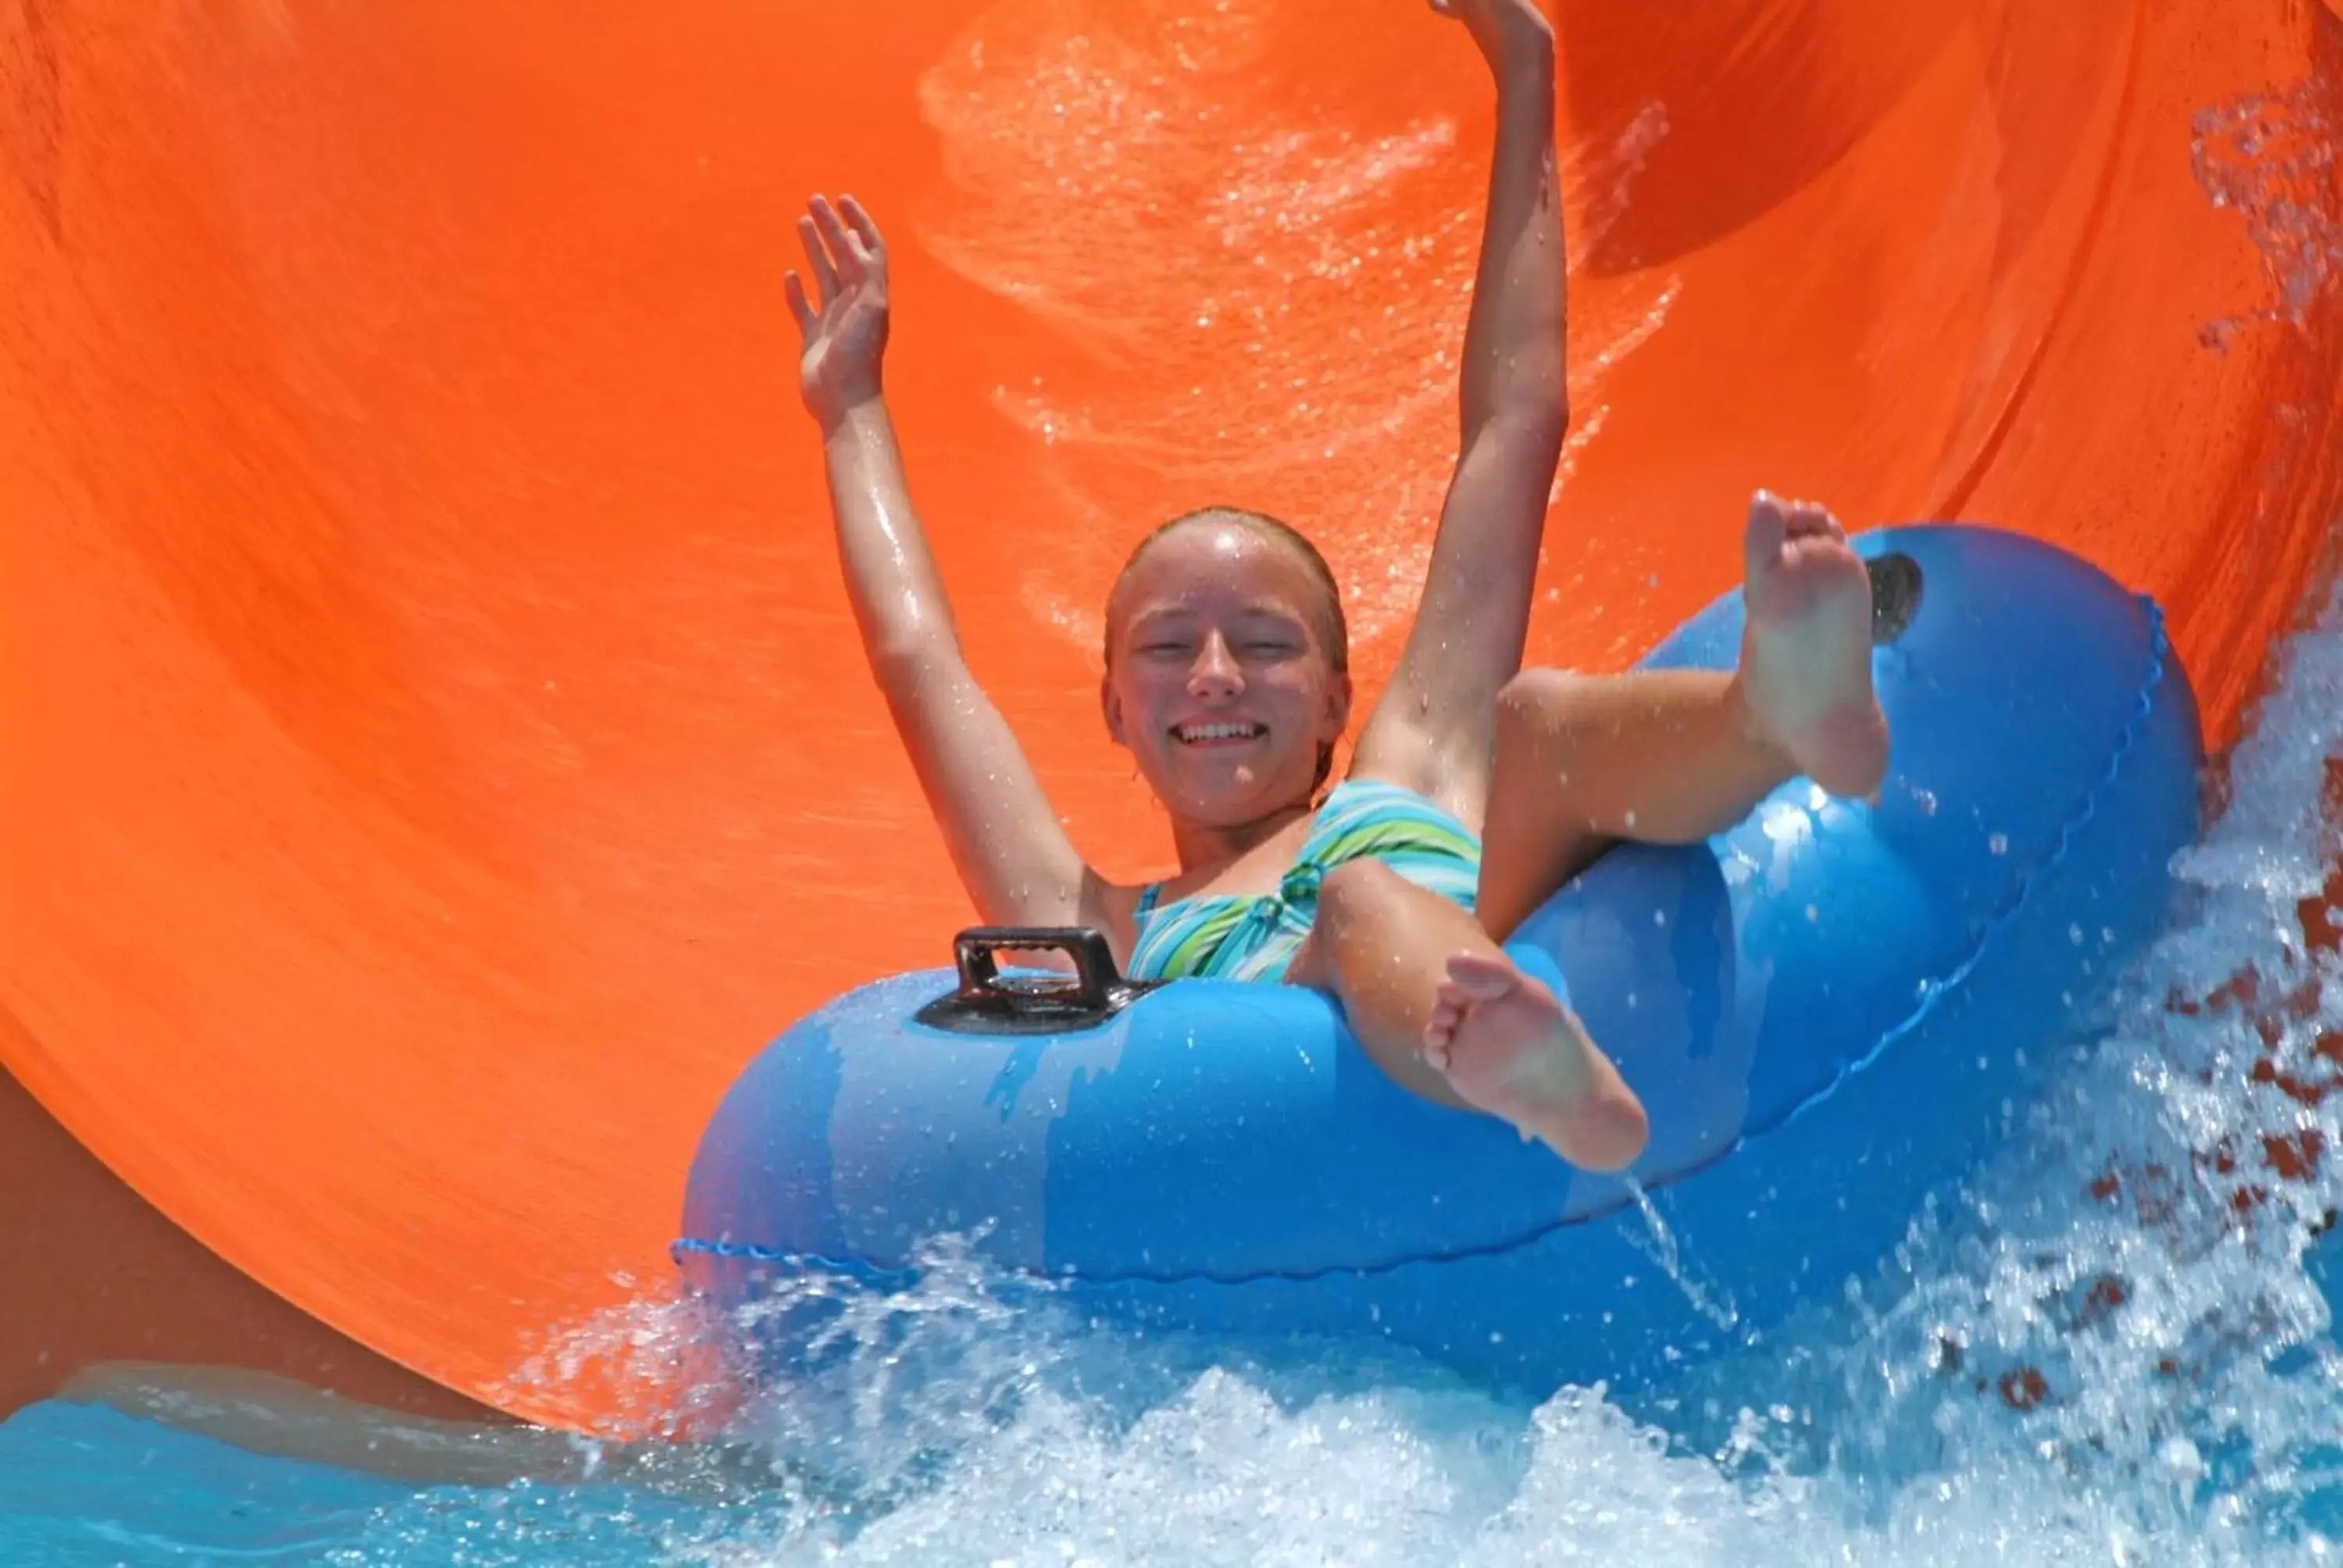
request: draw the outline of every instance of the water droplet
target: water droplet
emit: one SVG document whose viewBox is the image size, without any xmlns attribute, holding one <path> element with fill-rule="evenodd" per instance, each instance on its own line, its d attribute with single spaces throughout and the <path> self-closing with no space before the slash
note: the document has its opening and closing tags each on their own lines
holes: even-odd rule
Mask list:
<svg viewBox="0 0 2343 1568">
<path fill-rule="evenodd" d="M 1988 850 L 1994 857 L 2000 857 L 2006 855 L 2009 846 L 2006 835 L 1996 831 L 1988 838 Z"/>
</svg>

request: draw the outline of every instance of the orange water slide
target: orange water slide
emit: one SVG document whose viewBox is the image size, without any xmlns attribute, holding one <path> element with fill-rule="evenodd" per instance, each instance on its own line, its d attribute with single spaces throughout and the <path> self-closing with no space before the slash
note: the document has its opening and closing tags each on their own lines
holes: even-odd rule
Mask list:
<svg viewBox="0 0 2343 1568">
<path fill-rule="evenodd" d="M 862 665 L 836 569 L 778 280 L 807 191 L 852 189 L 889 228 L 900 258 L 891 385 L 921 500 L 979 671 L 1029 741 L 1080 842 L 1116 870 L 1161 864 L 1165 836 L 1095 719 L 1096 608 L 1123 549 L 1157 519 L 1210 499 L 1269 508 L 1313 531 L 1351 588 L 1363 675 L 1389 668 L 1453 449 L 1453 379 L 1491 132 L 1491 92 L 1463 35 L 1414 0 L 906 0 L 897 5 L 0 0 L 0 1060 L 29 1095 L 0 1094 L 0 1399 L 30 1398 L 96 1355 L 266 1362 L 363 1391 L 443 1389 L 564 1425 L 633 1420 L 660 1392 L 570 1336 L 670 1287 L 665 1254 L 699 1128 L 739 1066 L 806 1007 L 877 973 L 938 962 L 967 910 Z M 1755 485 L 1826 498 L 1853 524 L 1958 515 L 2064 543 L 2164 599 L 2220 741 L 2234 732 L 2268 646 L 2323 568 L 2338 492 L 2343 21 L 2302 1 L 1723 0 L 1663 6 L 1562 4 L 1575 431 L 1551 527 L 1534 656 L 1614 668 L 1735 579 L 1739 508 Z"/>
</svg>

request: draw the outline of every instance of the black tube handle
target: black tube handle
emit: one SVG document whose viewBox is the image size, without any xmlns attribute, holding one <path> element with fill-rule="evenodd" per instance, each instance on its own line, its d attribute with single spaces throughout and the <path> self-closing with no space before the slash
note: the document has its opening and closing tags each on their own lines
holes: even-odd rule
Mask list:
<svg viewBox="0 0 2343 1568">
<path fill-rule="evenodd" d="M 1077 1006 L 1108 1008 L 1122 982 L 1112 951 L 1103 933 L 1092 928 L 1054 927 L 978 927 L 959 932 L 953 946 L 962 997 L 1001 994 L 995 953 L 1004 950 L 1063 951 L 1072 958 L 1078 978 Z"/>
<path fill-rule="evenodd" d="M 953 942 L 959 974 L 959 990 L 930 1000 L 915 1014 L 916 1022 L 950 1032 L 967 1034 L 1037 1034 L 1083 1030 L 1103 1023 L 1161 981 L 1132 981 L 1122 977 L 1104 933 L 1091 928 L 1031 927 L 980 927 L 960 931 Z M 1075 980 L 1002 978 L 995 954 L 1002 950 L 1063 951 L 1073 959 Z"/>
</svg>

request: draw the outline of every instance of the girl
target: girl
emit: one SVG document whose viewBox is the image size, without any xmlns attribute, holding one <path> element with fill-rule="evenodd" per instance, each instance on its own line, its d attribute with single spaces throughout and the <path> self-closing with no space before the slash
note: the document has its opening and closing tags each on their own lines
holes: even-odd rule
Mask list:
<svg viewBox="0 0 2343 1568">
<path fill-rule="evenodd" d="M 1566 429 L 1564 256 L 1554 134 L 1554 40 L 1534 0 L 1431 0 L 1433 12 L 1462 23 L 1493 70 L 1498 99 L 1496 146 L 1462 377 L 1462 444 L 1414 624 L 1393 678 L 1361 731 L 1347 776 L 1320 798 L 1353 704 L 1341 596 L 1320 553 L 1285 523 L 1241 508 L 1207 508 L 1158 528 L 1131 555 L 1108 600 L 1102 717 L 1169 813 L 1180 872 L 1166 883 L 1118 886 L 1091 869 L 1067 838 L 1011 732 L 971 678 L 909 498 L 880 372 L 889 322 L 887 249 L 873 221 L 853 199 L 814 198 L 799 226 L 812 283 L 790 273 L 785 292 L 802 335 L 801 394 L 820 427 L 842 565 L 870 661 L 981 920 L 990 924 L 1098 928 L 1133 977 L 1213 976 L 1308 984 L 1332 993 L 1383 1070 L 1426 1098 L 1496 1115 L 1584 1168 L 1624 1169 L 1647 1139 L 1644 1110 L 1562 1000 L 1513 968 L 1498 943 L 1613 839 L 1694 843 L 1730 824 L 1795 774 L 1842 794 L 1869 794 L 1885 772 L 1887 729 L 1871 689 L 1868 576 L 1827 512 L 1756 496 L 1744 538 L 1748 631 L 1735 672 L 1642 671 L 1600 679 L 1520 668 L 1544 519 Z"/>
</svg>

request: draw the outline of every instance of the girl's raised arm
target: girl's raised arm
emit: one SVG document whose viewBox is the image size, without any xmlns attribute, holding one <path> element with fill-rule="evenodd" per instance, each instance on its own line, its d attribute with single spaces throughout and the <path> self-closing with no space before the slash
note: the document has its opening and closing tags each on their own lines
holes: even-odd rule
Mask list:
<svg viewBox="0 0 2343 1568">
<path fill-rule="evenodd" d="M 1419 611 L 1392 681 L 1361 735 L 1352 771 L 1413 787 L 1477 823 L 1485 794 L 1496 695 L 1522 661 L 1543 528 L 1568 420 L 1564 346 L 1565 268 L 1554 135 L 1554 46 L 1552 29 L 1532 0 L 1433 0 L 1433 10 L 1463 22 L 1495 75 L 1499 110 L 1485 226 L 1463 358 L 1460 457 L 1438 528 Z"/>
<path fill-rule="evenodd" d="M 912 506 L 880 375 L 889 320 L 887 250 L 874 221 L 850 196 L 836 206 L 816 196 L 799 225 L 814 287 L 792 272 L 784 290 L 803 337 L 799 389 L 820 427 L 841 565 L 865 652 L 960 875 L 983 922 L 1001 925 L 1106 927 L 1100 902 L 1105 890 L 1069 840 L 1015 735 L 967 668 L 943 587 Z"/>
</svg>

